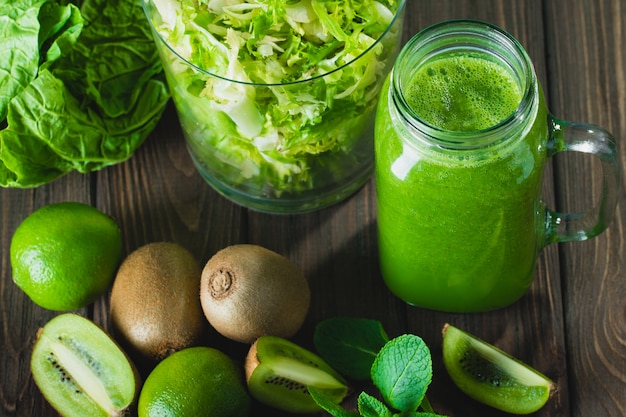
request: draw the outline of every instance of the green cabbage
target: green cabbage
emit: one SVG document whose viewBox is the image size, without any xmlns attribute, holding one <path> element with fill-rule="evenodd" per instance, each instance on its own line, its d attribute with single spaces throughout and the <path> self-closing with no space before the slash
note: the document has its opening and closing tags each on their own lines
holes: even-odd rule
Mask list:
<svg viewBox="0 0 626 417">
<path fill-rule="evenodd" d="M 126 160 L 144 140 L 159 120 L 170 98 L 147 20 L 138 0 L 0 0 L 0 187 L 34 187 L 51 181 L 73 170 L 86 173 Z"/>
<path fill-rule="evenodd" d="M 192 155 L 206 176 L 226 184 L 241 193 L 248 193 L 260 198 L 284 197 L 288 192 L 302 199 L 302 193 L 315 193 L 361 175 L 372 166 L 372 140 L 363 137 L 363 132 L 371 125 L 379 91 L 396 55 L 401 39 L 402 18 L 398 18 L 405 0 L 149 0 L 146 6 L 156 32 L 169 48 L 160 42 L 166 75 Z"/>
</svg>

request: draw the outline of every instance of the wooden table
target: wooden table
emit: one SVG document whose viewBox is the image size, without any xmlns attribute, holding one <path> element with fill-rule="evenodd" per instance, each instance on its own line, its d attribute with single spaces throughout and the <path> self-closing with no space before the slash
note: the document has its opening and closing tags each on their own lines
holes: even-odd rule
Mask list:
<svg viewBox="0 0 626 417">
<path fill-rule="evenodd" d="M 70 200 L 88 203 L 115 217 L 122 229 L 126 253 L 148 242 L 169 240 L 189 248 L 203 264 L 216 251 L 230 244 L 245 242 L 260 244 L 287 256 L 302 268 L 309 280 L 313 297 L 309 316 L 295 340 L 310 348 L 314 325 L 322 319 L 337 316 L 365 317 L 380 320 L 391 337 L 411 332 L 421 336 L 433 350 L 434 376 L 428 395 L 436 411 L 451 416 L 499 416 L 504 415 L 466 398 L 453 386 L 441 364 L 441 326 L 449 321 L 497 345 L 545 373 L 560 385 L 557 394 L 536 416 L 618 417 L 626 414 L 626 266 L 624 259 L 626 207 L 622 204 L 609 231 L 587 242 L 550 245 L 540 256 L 534 284 L 526 296 L 510 308 L 483 314 L 443 314 L 408 306 L 387 292 L 378 272 L 375 193 L 372 181 L 346 202 L 327 209 L 304 215 L 275 216 L 248 211 L 222 198 L 200 179 L 188 156 L 174 110 L 170 107 L 155 132 L 129 161 L 89 175 L 71 174 L 37 189 L 0 189 L 1 240 L 0 321 L 0 416 L 51 416 L 55 414 L 34 385 L 28 365 L 36 330 L 57 314 L 35 306 L 12 282 L 8 248 L 14 231 L 27 214 L 46 204 Z M 454 18 L 475 18 L 497 24 L 516 36 L 529 52 L 544 87 L 551 112 L 563 119 L 596 123 L 612 131 L 620 142 L 626 130 L 626 4 L 623 0 L 528 0 L 524 1 L 408 0 L 405 39 L 431 23 Z M 592 158 L 567 157 L 555 157 L 546 172 L 546 201 L 560 211 L 583 209 L 594 201 L 585 187 L 596 184 L 600 174 Z M 108 328 L 108 298 L 104 297 L 79 312 Z M 248 347 L 215 339 L 209 341 L 239 358 Z M 626 145 L 621 144 L 620 157 L 626 167 Z"/>
</svg>

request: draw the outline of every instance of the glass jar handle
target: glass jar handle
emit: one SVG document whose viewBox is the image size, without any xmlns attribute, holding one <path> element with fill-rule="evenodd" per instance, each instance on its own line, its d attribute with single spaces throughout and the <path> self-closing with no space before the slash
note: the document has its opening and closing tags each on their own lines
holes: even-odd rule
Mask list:
<svg viewBox="0 0 626 417">
<path fill-rule="evenodd" d="M 571 213 L 560 213 L 546 208 L 546 243 L 577 241 L 589 239 L 603 232 L 611 222 L 615 214 L 621 182 L 617 159 L 617 146 L 613 136 L 607 131 L 601 127 L 589 124 L 567 122 L 549 116 L 550 136 L 548 143 L 548 156 L 552 156 L 556 153 L 570 151 L 590 154 L 598 157 L 601 162 L 602 172 L 602 179 L 601 198 L 598 205 L 585 212 Z"/>
</svg>

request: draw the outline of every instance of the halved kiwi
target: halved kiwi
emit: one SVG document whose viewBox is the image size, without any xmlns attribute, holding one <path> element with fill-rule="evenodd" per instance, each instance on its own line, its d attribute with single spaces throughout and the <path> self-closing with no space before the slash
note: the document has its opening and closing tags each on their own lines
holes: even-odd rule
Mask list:
<svg viewBox="0 0 626 417">
<path fill-rule="evenodd" d="M 476 337 L 447 323 L 443 329 L 443 359 L 446 370 L 455 384 L 467 395 L 480 402 L 497 409 L 514 414 L 528 414 L 534 412 L 543 407 L 556 389 L 555 383 L 533 368 L 494 346 Z"/>
<path fill-rule="evenodd" d="M 137 372 L 125 354 L 104 330 L 88 319 L 73 313 L 67 313 L 58 316 L 49 321 L 38 333 L 31 357 L 31 369 L 34 381 L 48 402 L 63 416 L 112 417 L 125 415 L 137 396 L 139 384 Z"/>
<path fill-rule="evenodd" d="M 304 348 L 297 345 L 283 338 L 272 336 L 263 336 L 253 343 L 246 358 L 245 366 L 247 383 L 251 395 L 262 403 L 281 410 L 294 413 L 306 413 L 317 412 L 322 410 L 315 402 L 308 391 L 308 387 L 315 387 L 337 403 L 341 402 L 347 394 L 348 388 L 345 379 L 318 356 Z"/>
</svg>

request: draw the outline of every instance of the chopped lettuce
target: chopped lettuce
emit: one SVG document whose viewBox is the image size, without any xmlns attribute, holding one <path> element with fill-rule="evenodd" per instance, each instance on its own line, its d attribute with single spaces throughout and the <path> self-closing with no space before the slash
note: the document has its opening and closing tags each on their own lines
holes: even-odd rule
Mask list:
<svg viewBox="0 0 626 417">
<path fill-rule="evenodd" d="M 371 125 L 380 87 L 392 64 L 401 40 L 403 0 L 151 0 L 145 4 L 156 32 L 167 45 L 159 42 L 166 73 L 192 155 L 207 177 L 221 182 L 241 193 L 260 198 L 273 198 L 290 194 L 299 199 L 307 193 L 316 193 L 357 177 L 372 166 L 372 142 L 362 134 Z"/>
<path fill-rule="evenodd" d="M 144 140 L 157 123 L 170 97 L 147 21 L 139 0 L 0 0 L 0 187 L 32 187 L 47 183 L 73 170 L 86 173 L 126 160 Z"/>
</svg>

